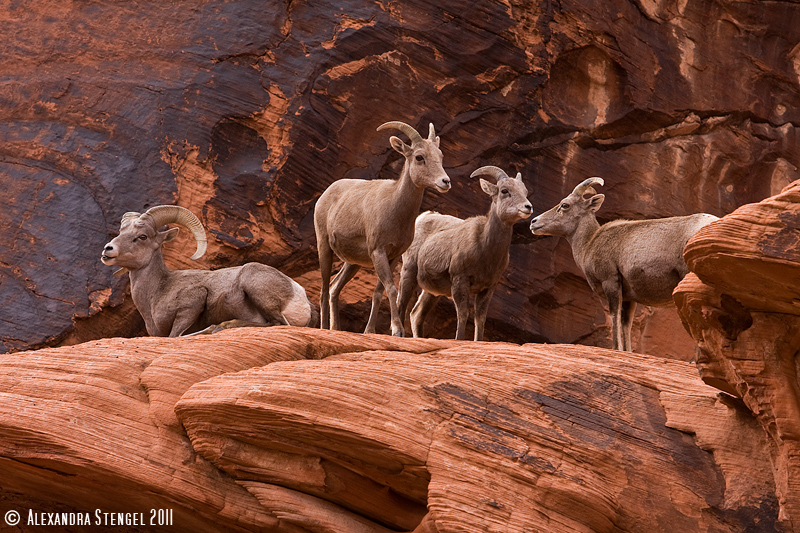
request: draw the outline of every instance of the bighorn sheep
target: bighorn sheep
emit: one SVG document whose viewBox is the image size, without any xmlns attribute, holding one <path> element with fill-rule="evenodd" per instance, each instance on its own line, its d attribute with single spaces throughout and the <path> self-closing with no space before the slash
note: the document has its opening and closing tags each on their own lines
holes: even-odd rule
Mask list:
<svg viewBox="0 0 800 533">
<path fill-rule="evenodd" d="M 169 270 L 165 264 L 162 253 L 162 245 L 178 236 L 179 228 L 158 231 L 162 226 L 173 223 L 183 226 L 193 233 L 198 247 L 192 259 L 199 259 L 206 251 L 206 236 L 201 223 L 191 211 L 177 206 L 155 206 L 143 213 L 130 212 L 123 215 L 119 235 L 105 245 L 101 258 L 103 264 L 123 267 L 117 274 L 129 271 L 132 299 L 144 319 L 148 333 L 153 336 L 176 336 L 201 330 L 227 321 L 238 320 L 242 323 L 269 325 L 279 324 L 304 326 L 313 325 L 316 313 L 301 286 L 274 268 L 258 263 L 248 263 L 244 265 L 212 271 L 198 270 Z"/>
<path fill-rule="evenodd" d="M 342 289 L 355 275 L 361 267 L 373 267 L 379 277 L 373 294 L 371 310 L 365 333 L 373 333 L 384 288 L 389 298 L 392 335 L 404 336 L 402 319 L 397 311 L 397 291 L 393 277 L 393 271 L 402 254 L 412 242 L 414 233 L 414 222 L 420 208 L 426 187 L 435 187 L 440 193 L 450 190 L 450 180 L 442 165 L 442 153 L 439 148 L 440 140 L 430 123 L 428 139 L 424 139 L 413 127 L 401 122 L 389 122 L 377 127 L 378 131 L 390 128 L 396 129 L 407 135 L 411 142 L 410 146 L 394 135 L 390 139 L 391 146 L 406 158 L 399 180 L 374 180 L 340 179 L 329 186 L 316 203 L 314 218 L 322 282 L 320 302 L 322 328 L 339 329 L 338 299 Z M 334 253 L 345 262 L 330 285 L 330 279 Z"/>
<path fill-rule="evenodd" d="M 594 215 L 604 201 L 604 194 L 597 194 L 593 186 L 605 184 L 601 178 L 595 177 L 585 180 L 552 209 L 532 219 L 530 229 L 534 235 L 550 235 L 564 237 L 570 244 L 574 258 L 594 292 L 607 301 L 612 323 L 612 344 L 614 349 L 631 351 L 631 329 L 636 303 L 653 306 L 664 306 L 672 302 L 672 290 L 689 271 L 681 255 L 687 242 L 701 227 L 719 219 L 709 213 L 648 220 L 616 220 L 600 226 Z"/>
<path fill-rule="evenodd" d="M 471 296 L 475 294 L 474 341 L 482 340 L 488 307 L 496 285 L 508 265 L 513 226 L 519 220 L 527 218 L 532 212 L 532 207 L 527 198 L 527 190 L 519 173 L 512 179 L 500 167 L 486 166 L 473 172 L 471 176 L 488 175 L 496 178 L 496 184 L 480 179 L 481 188 L 493 199 L 488 214 L 463 220 L 455 217 L 427 211 L 416 219 L 414 240 L 403 256 L 398 307 L 403 317 L 414 288 L 419 284 L 422 291 L 411 313 L 412 332 L 415 337 L 422 336 L 423 321 L 440 296 L 451 296 L 456 306 L 457 322 L 456 339 L 464 340 Z"/>
</svg>

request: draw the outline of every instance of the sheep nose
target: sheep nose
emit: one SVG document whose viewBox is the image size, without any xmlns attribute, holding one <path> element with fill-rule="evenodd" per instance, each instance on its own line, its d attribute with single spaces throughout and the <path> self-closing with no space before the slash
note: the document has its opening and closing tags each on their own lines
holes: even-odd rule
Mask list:
<svg viewBox="0 0 800 533">
<path fill-rule="evenodd" d="M 523 210 L 528 213 L 531 213 L 532 211 L 532 205 L 530 204 L 526 204 L 523 206 Z"/>
<path fill-rule="evenodd" d="M 108 244 L 104 247 L 104 252 L 113 251 L 114 247 L 112 246 L 114 245 Z"/>
<path fill-rule="evenodd" d="M 448 178 L 444 178 L 442 181 L 445 187 L 449 187 L 451 183 L 450 179 Z"/>
</svg>

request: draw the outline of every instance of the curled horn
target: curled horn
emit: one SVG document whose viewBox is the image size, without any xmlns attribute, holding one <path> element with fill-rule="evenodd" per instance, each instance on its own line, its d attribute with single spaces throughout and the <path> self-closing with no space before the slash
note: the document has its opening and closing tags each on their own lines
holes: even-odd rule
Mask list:
<svg viewBox="0 0 800 533">
<path fill-rule="evenodd" d="M 473 178 L 479 175 L 487 175 L 495 178 L 496 181 L 509 178 L 505 171 L 500 168 L 496 166 L 484 166 L 474 171 L 469 177 Z"/>
<path fill-rule="evenodd" d="M 207 247 L 207 240 L 203 226 L 199 219 L 190 211 L 182 207 L 169 205 L 151 207 L 145 214 L 150 216 L 154 219 L 156 227 L 172 223 L 181 225 L 188 229 L 194 237 L 197 243 L 197 251 L 192 255 L 191 259 L 196 260 L 203 256 Z"/>
<path fill-rule="evenodd" d="M 596 194 L 596 191 L 593 187 L 593 185 L 597 185 L 604 186 L 604 180 L 599 177 L 592 177 L 585 180 L 575 187 L 572 194 L 578 196 L 582 196 L 586 194 Z"/>
<path fill-rule="evenodd" d="M 423 141 L 423 139 L 419 133 L 415 129 L 409 125 L 405 123 L 397 121 L 391 121 L 383 124 L 377 128 L 377 131 L 393 128 L 398 130 L 407 135 L 410 140 L 412 145 Z"/>
</svg>

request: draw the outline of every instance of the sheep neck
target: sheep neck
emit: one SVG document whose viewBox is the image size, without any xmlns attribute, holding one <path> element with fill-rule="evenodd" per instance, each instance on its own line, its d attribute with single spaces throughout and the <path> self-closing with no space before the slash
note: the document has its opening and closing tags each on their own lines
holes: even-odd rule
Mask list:
<svg viewBox="0 0 800 533">
<path fill-rule="evenodd" d="M 583 268 L 584 258 L 588 251 L 588 246 L 591 241 L 599 229 L 600 225 L 593 214 L 581 218 L 574 233 L 566 237 L 572 249 L 574 258 L 577 264 Z"/>
<path fill-rule="evenodd" d="M 391 197 L 391 205 L 390 209 L 395 213 L 409 213 L 411 221 L 415 220 L 421 205 L 424 194 L 425 188 L 417 186 L 412 180 L 410 174 L 409 165 L 407 161 L 401 173 L 401 175 L 395 183 L 394 193 Z"/>
<path fill-rule="evenodd" d="M 497 253 L 498 251 L 507 250 L 510 246 L 512 235 L 512 229 L 513 225 L 505 222 L 492 210 L 490 210 L 480 238 L 480 246 L 483 250 Z"/>
<path fill-rule="evenodd" d="M 147 307 L 146 302 L 155 301 L 155 295 L 163 289 L 163 284 L 170 272 L 164 261 L 161 249 L 159 247 L 152 255 L 150 260 L 147 265 L 138 269 L 130 270 L 130 274 L 131 294 L 133 301 L 146 323 L 150 321 L 151 310 Z"/>
</svg>

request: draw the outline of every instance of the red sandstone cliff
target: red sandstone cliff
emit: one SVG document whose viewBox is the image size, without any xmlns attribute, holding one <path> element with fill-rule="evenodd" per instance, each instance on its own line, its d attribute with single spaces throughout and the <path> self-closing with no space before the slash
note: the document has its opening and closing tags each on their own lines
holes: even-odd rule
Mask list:
<svg viewBox="0 0 800 533">
<path fill-rule="evenodd" d="M 143 332 L 141 321 L 124 295 L 127 280 L 116 278 L 97 260 L 103 245 L 117 230 L 122 213 L 168 202 L 188 207 L 201 217 L 210 234 L 210 252 L 198 265 L 217 268 L 252 260 L 266 262 L 297 278 L 315 298 L 319 285 L 311 218 L 315 199 L 336 178 L 395 177 L 399 161 L 376 126 L 387 120 L 402 120 L 420 127 L 435 122 L 454 187 L 445 195 L 429 193 L 423 207 L 465 217 L 485 212 L 489 202 L 468 175 L 484 163 L 522 172 L 537 213 L 551 206 L 584 177 L 600 174 L 606 181 L 603 219 L 656 217 L 706 211 L 721 215 L 775 193 L 798 176 L 798 5 L 790 2 L 729 3 L 610 0 L 605 2 L 391 2 L 181 3 L 146 2 L 133 9 L 120 3 L 3 2 L 0 17 L 5 36 L 0 45 L 0 177 L 6 200 L 0 219 L 0 350 L 17 350 Z M 570 342 L 608 346 L 608 332 L 602 307 L 574 265 L 567 243 L 549 237 L 535 241 L 523 224 L 517 224 L 508 274 L 494 296 L 487 325 L 487 340 Z M 638 351 L 689 359 L 695 352 L 673 309 L 643 309 L 634 332 Z M 344 290 L 346 328 L 360 332 L 365 322 L 373 276 L 366 272 Z M 430 330 L 440 337 L 452 336 L 454 310 L 442 302 Z M 172 267 L 192 267 L 180 242 L 168 251 Z"/>
</svg>

